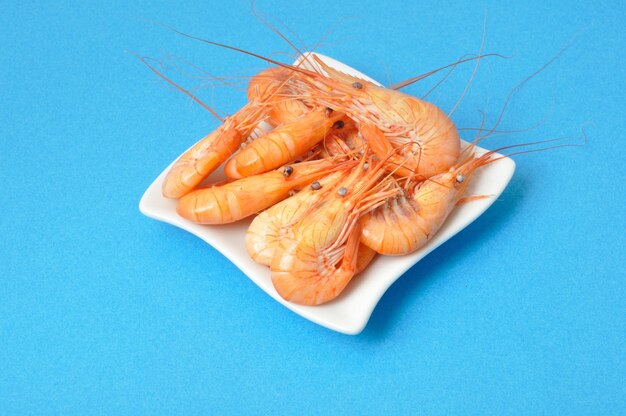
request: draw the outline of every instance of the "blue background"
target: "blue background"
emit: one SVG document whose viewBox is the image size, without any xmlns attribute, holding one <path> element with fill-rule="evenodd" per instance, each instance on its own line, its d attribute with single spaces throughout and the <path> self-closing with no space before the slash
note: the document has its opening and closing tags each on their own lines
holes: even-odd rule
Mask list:
<svg viewBox="0 0 626 416">
<path fill-rule="evenodd" d="M 517 4 L 426 1 L 414 4 L 381 5 L 379 1 L 320 1 L 298 4 L 258 1 L 257 8 L 288 26 L 308 45 L 316 43 L 330 27 L 336 28 L 320 50 L 384 82 L 401 80 L 478 51 L 486 12 L 486 51 L 510 55 L 511 59 L 486 59 L 453 118 L 460 127 L 477 127 L 482 109 L 493 124 L 508 92 L 578 34 L 570 49 L 514 96 L 500 128 L 517 131 L 547 120 L 531 131 L 488 138 L 486 147 L 561 137 L 580 143 L 582 126 L 589 136 L 586 146 L 517 156 L 518 169 L 508 189 L 483 217 L 410 270 L 385 294 L 362 335 L 346 337 L 301 319 L 269 298 L 215 250 L 182 230 L 142 217 L 136 207 L 144 189 L 175 156 L 218 124 L 206 111 L 162 83 L 125 50 L 161 59 L 172 53 L 222 77 L 248 74 L 264 65 L 253 59 L 181 38 L 147 21 L 160 20 L 186 32 L 269 54 L 289 48 L 251 15 L 249 3 L 183 2 L 179 5 L 113 1 L 85 5 L 57 2 L 0 6 L 0 92 L 0 207 L 0 414 L 305 414 L 624 414 L 626 410 L 625 170 L 624 163 L 625 19 L 623 2 L 521 2 Z M 429 97 L 448 111 L 456 102 L 474 67 L 467 63 Z M 201 89 L 198 94 L 223 114 L 235 111 L 244 101 L 243 93 L 233 88 Z M 166 71 L 189 87 L 199 87 L 203 81 L 175 70 L 170 59 Z M 430 88 L 432 79 L 406 90 L 419 96 Z"/>
</svg>

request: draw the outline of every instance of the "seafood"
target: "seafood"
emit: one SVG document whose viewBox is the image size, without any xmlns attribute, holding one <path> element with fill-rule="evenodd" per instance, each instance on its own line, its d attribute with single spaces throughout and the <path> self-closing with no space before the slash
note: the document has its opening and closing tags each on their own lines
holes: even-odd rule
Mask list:
<svg viewBox="0 0 626 416">
<path fill-rule="evenodd" d="M 310 109 L 303 101 L 297 98 L 286 98 L 290 93 L 289 89 L 286 84 L 293 72 L 287 68 L 278 66 L 269 68 L 252 77 L 247 89 L 247 94 L 249 101 L 267 101 L 269 108 L 267 122 L 274 127 L 294 122 L 303 115 L 307 113 Z"/>
<path fill-rule="evenodd" d="M 288 227 L 300 221 L 321 198 L 325 196 L 326 191 L 335 189 L 335 185 L 346 176 L 346 171 L 337 171 L 326 176 L 315 182 L 307 189 L 301 191 L 294 195 L 265 210 L 254 218 L 247 230 L 245 241 L 247 251 L 251 258 L 259 263 L 270 266 L 280 240 L 285 234 Z M 357 262 L 355 268 L 355 276 L 364 270 L 375 256 L 376 251 L 360 243 L 357 254 Z"/>
<path fill-rule="evenodd" d="M 382 255 L 401 255 L 413 252 L 424 246 L 440 228 L 452 210 L 464 197 L 465 192 L 475 170 L 495 160 L 491 158 L 494 152 L 488 152 L 481 156 L 471 156 L 471 152 L 447 172 L 432 177 L 409 187 L 409 191 L 391 198 L 382 205 L 362 216 L 360 220 L 362 228 L 361 242 Z"/>
<path fill-rule="evenodd" d="M 305 153 L 326 137 L 344 126 L 343 115 L 337 112 L 329 111 L 323 107 L 308 112 L 292 122 L 280 126 L 263 136 L 255 140 L 230 159 L 225 166 L 225 174 L 231 178 L 240 178 L 269 171 L 292 161 Z"/>
<path fill-rule="evenodd" d="M 398 175 L 407 176 L 411 175 L 423 179 L 436 174 L 444 172 L 456 162 L 460 153 L 460 140 L 458 132 L 454 124 L 443 111 L 433 104 L 400 92 L 382 87 L 370 82 L 336 71 L 317 58 L 318 64 L 331 76 L 327 77 L 311 72 L 295 71 L 290 84 L 292 89 L 305 97 L 306 102 L 329 107 L 344 113 L 357 122 L 360 132 L 373 151 L 381 158 L 388 154 L 394 147 L 400 150 L 390 161 L 389 166 L 395 170 Z"/>
<path fill-rule="evenodd" d="M 376 255 L 400 255 L 413 252 L 424 246 L 439 229 L 457 204 L 484 196 L 464 196 L 476 169 L 497 160 L 492 151 L 479 156 L 473 153 L 477 142 L 495 131 L 502 115 L 491 130 L 477 129 L 483 134 L 462 152 L 458 130 L 448 116 L 434 104 L 335 70 L 314 55 L 304 54 L 299 64 L 287 65 L 238 48 L 182 34 L 188 37 L 260 58 L 275 65 L 251 77 L 247 90 L 248 103 L 232 116 L 223 120 L 209 107 L 151 67 L 156 73 L 221 119 L 222 125 L 195 145 L 176 161 L 163 182 L 163 195 L 178 199 L 177 211 L 180 216 L 200 224 L 226 224 L 257 214 L 246 232 L 245 249 L 255 261 L 268 266 L 272 282 L 279 295 L 291 302 L 307 305 L 323 305 L 339 296 L 351 280 L 369 264 Z M 228 181 L 195 190 L 213 171 L 223 165 Z M 400 88 L 423 78 L 426 74 L 394 85 Z M 273 130 L 259 134 L 261 121 L 269 123 Z M 436 70 L 432 73 L 468 60 L 481 59 L 479 55 Z"/>
<path fill-rule="evenodd" d="M 163 182 L 162 189 L 163 196 L 170 198 L 179 198 L 189 193 L 216 169 L 241 146 L 242 141 L 248 137 L 262 119 L 263 114 L 267 111 L 267 107 L 254 102 L 247 104 L 234 115 L 226 119 L 220 127 L 202 139 L 180 157 L 168 172 Z"/>
<path fill-rule="evenodd" d="M 289 98 L 292 94 L 287 82 L 292 76 L 292 71 L 287 68 L 279 67 L 272 67 L 252 77 L 248 90 L 248 100 L 264 100 L 269 107 L 267 121 L 276 129 L 256 139 L 235 155 L 225 166 L 225 172 L 228 177 L 236 179 L 269 171 L 285 164 L 304 154 L 325 138 L 342 129 L 349 120 L 346 116 L 327 108 L 320 107 L 311 109 L 299 98 Z"/>
<path fill-rule="evenodd" d="M 372 159 L 362 158 L 360 163 L 345 181 L 338 183 L 333 190 L 296 224 L 287 228 L 276 249 L 270 268 L 273 285 L 279 294 L 285 299 L 295 303 L 310 305 L 317 305 L 330 301 L 340 294 L 355 274 L 361 231 L 358 220 L 361 215 L 396 193 L 397 189 L 388 187 L 386 182 L 378 183 L 385 171 L 383 161 L 372 167 Z"/>
<path fill-rule="evenodd" d="M 330 245 L 324 248 L 329 252 L 321 254 L 316 251 L 302 252 L 302 245 L 292 238 L 281 242 L 280 249 L 284 252 L 273 261 L 271 270 L 272 282 L 279 295 L 290 302 L 307 305 L 317 305 L 325 303 L 337 297 L 356 274 L 357 257 L 360 245 L 359 241 L 361 232 L 359 224 L 355 223 L 351 228 L 345 240 L 337 247 L 331 250 Z"/>
<path fill-rule="evenodd" d="M 180 199 L 177 206 L 177 213 L 186 219 L 203 224 L 222 224 L 234 222 L 259 212 L 288 197 L 291 190 L 315 180 L 335 170 L 355 164 L 351 160 L 337 163 L 325 160 L 316 160 L 293 164 L 277 170 L 237 180 L 221 185 L 195 190 L 187 194 Z"/>
<path fill-rule="evenodd" d="M 332 191 L 337 183 L 347 176 L 347 170 L 341 170 L 322 177 L 307 188 L 269 208 L 256 216 L 248 228 L 245 241 L 247 252 L 256 262 L 269 266 L 273 258 L 276 246 L 285 233 L 287 227 L 297 222 L 310 211 L 312 207 L 325 196 L 327 192 Z"/>
<path fill-rule="evenodd" d="M 253 77 L 248 88 L 249 102 L 233 115 L 225 120 L 218 117 L 224 122 L 217 129 L 202 139 L 180 157 L 174 164 L 163 181 L 162 192 L 165 197 L 172 198 L 179 198 L 191 191 L 240 148 L 242 142 L 246 140 L 264 119 L 285 121 L 294 120 L 307 112 L 308 108 L 305 104 L 298 100 L 288 103 L 282 98 L 281 94 L 286 92 L 284 84 L 289 76 L 289 71 L 279 67 L 269 69 Z M 152 67 L 146 61 L 142 60 L 151 70 L 171 84 L 193 98 L 215 115 L 214 111 Z M 266 171 L 278 167 L 282 163 L 265 170 Z"/>
</svg>

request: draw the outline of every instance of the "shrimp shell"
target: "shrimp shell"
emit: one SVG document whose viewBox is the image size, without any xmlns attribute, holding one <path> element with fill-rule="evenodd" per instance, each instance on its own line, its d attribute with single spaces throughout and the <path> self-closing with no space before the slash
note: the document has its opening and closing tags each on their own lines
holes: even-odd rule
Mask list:
<svg viewBox="0 0 626 416">
<path fill-rule="evenodd" d="M 347 171 L 337 171 L 319 179 L 319 189 L 307 188 L 262 212 L 254 218 L 246 233 L 245 243 L 248 254 L 257 262 L 269 266 L 271 262 L 280 239 L 284 236 L 286 227 L 298 222 L 328 192 L 334 190 L 334 185 L 347 175 Z"/>
<path fill-rule="evenodd" d="M 361 242 L 382 255 L 404 255 L 415 251 L 424 246 L 441 227 L 458 202 L 461 201 L 474 172 L 478 168 L 492 162 L 491 152 L 479 157 L 471 157 L 450 168 L 448 172 L 434 176 L 414 186 L 408 195 L 402 195 L 391 198 L 384 204 L 362 216 L 360 220 L 362 228 Z"/>
<path fill-rule="evenodd" d="M 297 163 L 281 169 L 237 180 L 226 184 L 193 191 L 180 199 L 177 208 L 178 214 L 187 219 L 202 224 L 221 224 L 230 223 L 252 215 L 265 209 L 288 197 L 291 190 L 325 175 L 337 169 L 345 168 L 346 164 L 355 164 L 349 161 L 337 164 L 326 160 L 313 161 Z M 290 169 L 289 174 L 286 169 Z"/>
<path fill-rule="evenodd" d="M 433 104 L 403 93 L 385 88 L 358 78 L 336 71 L 317 58 L 319 64 L 331 77 L 315 74 L 295 73 L 290 81 L 290 88 L 304 96 L 306 101 L 311 104 L 330 107 L 347 114 L 351 118 L 358 122 L 361 133 L 374 152 L 381 158 L 388 154 L 391 149 L 398 148 L 398 154 L 391 159 L 389 166 L 402 176 L 417 176 L 423 178 L 444 172 L 456 162 L 460 155 L 460 137 L 454 124 L 444 112 Z"/>
<path fill-rule="evenodd" d="M 247 93 L 249 101 L 267 101 L 269 108 L 267 122 L 274 127 L 294 122 L 303 115 L 307 113 L 310 109 L 303 101 L 297 98 L 285 98 L 290 95 L 290 90 L 286 84 L 292 73 L 289 69 L 281 67 L 271 67 L 252 77 L 247 89 Z"/>
<path fill-rule="evenodd" d="M 328 135 L 337 130 L 337 126 L 343 126 L 342 114 L 335 112 L 329 113 L 323 108 L 318 108 L 302 116 L 292 123 L 280 126 L 263 136 L 255 140 L 229 160 L 225 167 L 225 174 L 231 178 L 240 178 L 266 172 L 288 163 L 307 152 Z"/>
<path fill-rule="evenodd" d="M 361 231 L 358 219 L 360 215 L 396 192 L 378 184 L 379 180 L 384 172 L 384 162 L 380 162 L 375 167 L 367 168 L 374 162 L 364 157 L 346 180 L 337 184 L 331 193 L 316 205 L 315 208 L 294 225 L 286 228 L 286 232 L 276 249 L 270 268 L 274 287 L 283 298 L 292 302 L 309 305 L 318 305 L 329 301 L 338 296 L 355 274 Z"/>
</svg>

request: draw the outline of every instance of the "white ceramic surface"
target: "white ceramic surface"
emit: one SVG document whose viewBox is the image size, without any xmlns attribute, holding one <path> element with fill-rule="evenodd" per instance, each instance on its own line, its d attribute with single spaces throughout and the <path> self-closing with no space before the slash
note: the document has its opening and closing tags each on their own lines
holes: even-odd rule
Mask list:
<svg viewBox="0 0 626 416">
<path fill-rule="evenodd" d="M 139 205 L 140 211 L 147 216 L 179 227 L 201 238 L 220 252 L 233 263 L 265 292 L 292 311 L 309 320 L 333 330 L 347 334 L 358 334 L 363 330 L 374 308 L 387 289 L 411 267 L 428 254 L 474 221 L 491 205 L 507 186 L 515 170 L 515 164 L 510 158 L 504 158 L 478 170 L 475 174 L 467 194 L 492 195 L 492 197 L 463 204 L 454 210 L 444 225 L 428 244 L 418 251 L 409 255 L 397 257 L 388 257 L 378 256 L 362 274 L 353 280 L 340 296 L 332 302 L 319 306 L 305 306 L 289 303 L 282 299 L 273 288 L 267 268 L 252 261 L 248 256 L 244 248 L 244 236 L 251 219 L 228 225 L 212 226 L 195 224 L 178 216 L 175 210 L 176 201 L 165 198 L 161 195 L 161 185 L 169 166 L 160 174 L 144 193 Z M 335 60 L 318 54 L 327 64 L 346 73 L 373 81 L 363 74 Z M 485 152 L 479 148 L 476 153 Z"/>
</svg>

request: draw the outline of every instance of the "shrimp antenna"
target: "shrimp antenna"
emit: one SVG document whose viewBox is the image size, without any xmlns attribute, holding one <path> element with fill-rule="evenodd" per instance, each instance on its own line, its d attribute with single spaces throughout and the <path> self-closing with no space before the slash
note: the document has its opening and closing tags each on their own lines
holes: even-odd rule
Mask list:
<svg viewBox="0 0 626 416">
<path fill-rule="evenodd" d="M 485 125 L 486 116 L 485 112 L 481 110 L 478 110 L 481 115 L 481 122 L 479 126 L 477 135 L 475 139 L 467 146 L 461 151 L 459 158 L 461 162 L 459 163 L 465 163 L 471 157 L 473 149 L 475 149 L 476 145 L 480 140 L 480 132 L 483 131 L 484 123 Z"/>
<path fill-rule="evenodd" d="M 258 12 L 255 6 L 255 1 L 251 0 L 251 11 L 254 17 L 285 41 L 295 52 L 304 57 L 303 60 L 307 60 L 302 51 L 281 32 L 270 22 Z"/>
<path fill-rule="evenodd" d="M 262 16 L 260 12 L 256 9 L 255 0 L 251 0 L 251 10 L 253 15 L 263 24 L 284 40 L 302 59 L 298 62 L 297 66 L 301 65 L 305 62 L 309 64 L 310 67 L 315 68 L 310 59 L 311 52 L 315 52 L 315 51 L 333 31 L 338 22 L 333 23 L 329 29 L 323 34 L 319 41 L 314 44 L 307 52 L 304 52 L 291 41 L 266 18 Z M 308 49 L 308 47 L 297 34 L 293 31 L 279 19 L 275 18 L 278 22 L 298 40 L 301 45 Z M 286 54 L 287 55 L 295 59 L 292 55 Z"/>
<path fill-rule="evenodd" d="M 581 134 L 583 139 L 583 143 L 578 144 L 576 143 L 572 143 L 560 145 L 556 145 L 538 149 L 534 149 L 523 151 L 516 152 L 496 158 L 491 161 L 490 162 L 499 160 L 503 158 L 527 153 L 531 153 L 567 147 L 582 147 L 586 145 L 588 140 L 587 135 L 585 131 L 583 126 L 581 129 Z M 497 152 L 511 148 L 537 144 L 541 144 L 553 142 L 563 140 L 563 138 L 558 138 L 554 139 L 540 141 L 523 144 L 513 145 L 504 147 L 491 152 L 489 153 Z"/>
<path fill-rule="evenodd" d="M 505 59 L 509 59 L 510 57 L 501 54 L 495 53 L 489 53 L 485 54 L 467 58 L 463 58 L 454 62 L 435 69 L 425 73 L 403 81 L 389 85 L 388 88 L 395 90 L 401 89 L 441 71 L 458 65 L 467 62 L 488 57 L 497 57 Z"/>
<path fill-rule="evenodd" d="M 476 144 L 486 138 L 493 134 L 511 134 L 518 133 L 527 132 L 531 131 L 544 124 L 550 117 L 554 112 L 554 108 L 556 101 L 556 95 L 553 98 L 553 104 L 548 113 L 540 120 L 534 124 L 529 127 L 519 129 L 509 130 L 498 130 L 490 129 L 488 135 L 480 136 L 483 131 L 487 131 L 484 127 L 486 115 L 482 110 L 478 110 L 481 115 L 481 122 L 479 127 L 473 127 L 459 128 L 456 130 L 463 131 L 477 131 L 477 137 L 471 143 Z"/>
<path fill-rule="evenodd" d="M 579 34 L 578 34 L 563 47 L 548 61 L 524 79 L 511 90 L 507 96 L 504 103 L 499 115 L 494 125 L 481 139 L 487 137 L 495 131 L 500 124 L 503 118 L 506 109 L 513 95 L 518 91 L 528 82 L 548 67 L 562 55 L 566 51 L 571 47 L 578 38 Z"/>
<path fill-rule="evenodd" d="M 255 0 L 251 0 L 251 10 L 254 17 L 284 40 L 302 59 L 298 62 L 297 66 L 301 65 L 305 62 L 311 67 L 315 67 L 310 60 L 310 53 L 315 51 L 315 50 L 332 31 L 331 28 L 325 33 L 317 44 L 313 46 L 310 51 L 304 52 L 291 41 L 266 18 L 262 16 L 255 6 Z M 297 34 L 287 28 L 302 45 L 306 48 L 306 46 L 303 41 L 299 38 Z"/>
<path fill-rule="evenodd" d="M 188 96 L 207 110 L 222 123 L 224 122 L 224 119 L 218 114 L 209 106 L 203 102 L 193 94 L 166 76 L 149 63 L 146 58 L 139 55 L 131 51 L 126 51 L 137 58 L 144 64 L 153 72 L 161 78 L 180 91 Z"/>
<path fill-rule="evenodd" d="M 207 78 L 220 84 L 223 86 L 233 88 L 245 92 L 245 89 L 239 87 L 236 81 L 238 77 L 220 77 L 212 74 L 206 70 L 186 59 L 182 57 L 171 54 L 164 51 L 174 66 L 182 74 L 188 77 L 199 79 L 206 80 Z M 186 71 L 177 64 L 176 61 L 180 61 L 206 76 L 200 76 L 191 74 Z M 203 82 L 196 90 L 205 88 L 208 86 L 213 87 L 217 86 L 215 84 L 207 85 L 209 82 Z M 244 78 L 243 76 L 238 78 Z"/>
<path fill-rule="evenodd" d="M 265 61 L 290 70 L 295 72 L 299 72 L 311 76 L 320 76 L 316 72 L 307 70 L 300 67 L 283 63 L 270 58 L 265 57 L 259 54 L 236 47 L 212 41 L 191 35 L 180 31 L 169 25 L 159 22 L 153 22 L 156 24 L 184 37 L 212 45 L 242 53 Z M 282 86 L 287 84 L 290 78 L 289 78 L 282 82 Z"/>
<path fill-rule="evenodd" d="M 434 91 L 444 82 L 449 78 L 458 65 L 459 63 L 457 62 L 452 65 L 444 76 L 424 94 L 421 98 L 424 100 Z M 466 54 L 459 58 L 462 60 L 469 56 L 474 56 L 476 55 Z"/>
<path fill-rule="evenodd" d="M 475 66 L 471 76 L 461 95 L 450 112 L 448 113 L 448 117 L 451 117 L 456 110 L 466 94 L 468 90 L 474 79 L 480 64 L 480 58 L 477 58 Z M 480 48 L 479 51 L 478 56 L 480 56 L 483 50 L 485 41 L 486 33 L 486 23 L 487 17 L 485 13 L 483 25 L 483 30 Z"/>
<path fill-rule="evenodd" d="M 581 147 L 585 145 L 587 141 L 587 138 L 583 128 L 582 130 L 581 128 L 583 137 L 583 144 L 578 144 L 572 143 L 568 144 L 556 145 L 537 149 L 523 150 L 506 155 L 502 155 L 494 158 L 493 155 L 507 149 L 543 144 L 564 140 L 564 138 L 558 138 L 538 141 L 504 146 L 487 152 L 478 157 L 463 162 L 463 164 L 473 165 L 476 167 L 487 165 L 502 159 L 522 154 L 531 153 L 567 147 Z"/>
<path fill-rule="evenodd" d="M 249 51 L 233 46 L 205 39 L 179 31 L 173 27 L 163 23 L 155 22 L 155 24 L 159 25 L 181 36 L 201 42 L 238 52 L 248 55 L 285 68 L 308 75 L 319 75 L 315 73 L 302 68 L 280 62 L 270 58 L 265 57 L 259 54 Z"/>
</svg>

